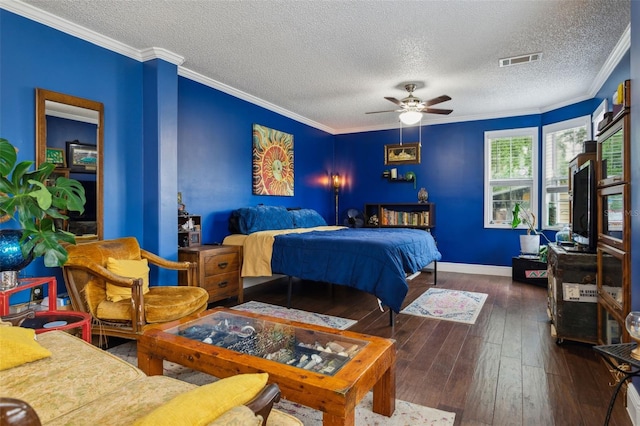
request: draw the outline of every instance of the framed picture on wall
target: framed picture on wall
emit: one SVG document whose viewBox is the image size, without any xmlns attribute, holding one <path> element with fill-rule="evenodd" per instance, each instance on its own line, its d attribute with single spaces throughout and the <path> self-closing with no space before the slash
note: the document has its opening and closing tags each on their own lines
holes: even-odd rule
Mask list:
<svg viewBox="0 0 640 426">
<path fill-rule="evenodd" d="M 392 144 L 385 145 L 384 160 L 385 160 L 384 165 L 420 164 L 421 160 L 420 145 L 417 141 L 416 143 Z"/>
<path fill-rule="evenodd" d="M 46 161 L 55 165 L 60 168 L 66 168 L 66 161 L 64 149 L 60 148 L 46 148 Z"/>
<path fill-rule="evenodd" d="M 253 127 L 252 168 L 252 191 L 254 195 L 294 196 L 294 178 L 293 143 L 294 139 L 293 135 L 259 125 L 254 123 Z"/>
<path fill-rule="evenodd" d="M 77 141 L 67 141 L 66 144 L 68 163 L 69 168 L 72 173 L 95 173 L 97 169 L 97 149 L 96 145 L 85 144 L 81 143 Z"/>
</svg>

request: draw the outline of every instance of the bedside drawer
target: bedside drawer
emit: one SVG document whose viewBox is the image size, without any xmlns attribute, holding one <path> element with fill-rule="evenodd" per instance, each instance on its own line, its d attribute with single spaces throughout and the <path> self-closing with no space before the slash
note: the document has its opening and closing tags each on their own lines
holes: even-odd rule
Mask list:
<svg viewBox="0 0 640 426">
<path fill-rule="evenodd" d="M 203 283 L 199 286 L 203 288 L 209 293 L 209 302 L 210 302 L 238 295 L 239 285 L 239 270 L 223 274 L 218 274 L 206 277 Z"/>
<path fill-rule="evenodd" d="M 212 255 L 208 255 L 204 256 L 204 274 L 205 278 L 213 275 L 227 273 L 233 271 L 239 271 L 239 253 L 226 253 L 228 254 Z"/>
<path fill-rule="evenodd" d="M 241 263 L 241 247 L 235 246 L 211 245 L 200 245 L 202 246 L 180 248 L 178 255 L 179 260 L 192 262 L 197 264 L 196 276 L 193 285 L 202 287 L 209 293 L 209 302 L 236 296 L 241 304 L 243 300 L 243 283 L 240 275 Z M 187 285 L 187 272 L 179 271 L 178 276 L 180 285 Z"/>
</svg>

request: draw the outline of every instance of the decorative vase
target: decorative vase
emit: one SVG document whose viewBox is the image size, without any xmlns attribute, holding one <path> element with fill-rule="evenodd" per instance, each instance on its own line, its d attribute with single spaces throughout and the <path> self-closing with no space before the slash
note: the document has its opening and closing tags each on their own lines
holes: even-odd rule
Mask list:
<svg viewBox="0 0 640 426">
<path fill-rule="evenodd" d="M 532 235 L 529 234 L 525 235 L 521 235 L 520 240 L 521 254 L 528 257 L 538 257 L 540 250 L 540 235 L 536 234 Z"/>
<path fill-rule="evenodd" d="M 426 203 L 428 198 L 428 193 L 424 187 L 422 187 L 419 191 L 417 196 L 420 203 Z"/>
<path fill-rule="evenodd" d="M 23 234 L 23 230 L 4 229 L 0 231 L 0 289 L 4 290 L 16 287 L 18 284 L 18 272 L 30 264 L 33 258 L 30 254 L 27 258 L 23 257 L 20 241 Z"/>
</svg>

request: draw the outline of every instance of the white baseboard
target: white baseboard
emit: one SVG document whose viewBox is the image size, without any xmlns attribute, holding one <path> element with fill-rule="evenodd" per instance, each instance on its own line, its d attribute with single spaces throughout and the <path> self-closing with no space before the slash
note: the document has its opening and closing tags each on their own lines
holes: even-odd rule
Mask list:
<svg viewBox="0 0 640 426">
<path fill-rule="evenodd" d="M 640 396 L 633 383 L 629 383 L 627 393 L 627 411 L 629 415 L 631 421 L 634 426 L 638 426 L 638 417 L 640 413 Z"/>
<path fill-rule="evenodd" d="M 512 267 L 488 265 L 470 264 L 443 262 L 438 262 L 437 267 L 438 271 L 449 272 L 455 272 L 469 274 L 487 275 L 504 276 L 512 276 Z"/>
</svg>

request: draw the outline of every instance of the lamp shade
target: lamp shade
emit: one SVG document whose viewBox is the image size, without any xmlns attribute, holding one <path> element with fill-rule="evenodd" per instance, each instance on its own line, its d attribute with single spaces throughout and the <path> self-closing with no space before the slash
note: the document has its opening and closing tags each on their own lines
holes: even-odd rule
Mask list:
<svg viewBox="0 0 640 426">
<path fill-rule="evenodd" d="M 422 113 L 414 110 L 407 110 L 409 111 L 402 112 L 399 117 L 401 122 L 407 125 L 412 125 L 417 123 L 421 120 L 422 116 Z"/>
</svg>

